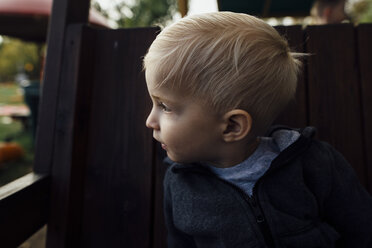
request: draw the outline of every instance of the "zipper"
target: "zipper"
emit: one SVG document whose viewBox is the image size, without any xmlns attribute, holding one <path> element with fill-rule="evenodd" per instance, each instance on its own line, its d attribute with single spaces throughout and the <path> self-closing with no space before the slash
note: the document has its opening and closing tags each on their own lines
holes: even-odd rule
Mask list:
<svg viewBox="0 0 372 248">
<path fill-rule="evenodd" d="M 264 216 L 263 212 L 259 203 L 257 188 L 263 177 L 264 177 L 271 173 L 281 165 L 285 164 L 299 154 L 307 149 L 311 144 L 311 137 L 305 136 L 300 131 L 301 135 L 298 140 L 283 151 L 282 151 L 280 155 L 272 161 L 270 167 L 261 178 L 260 177 L 253 188 L 252 197 L 247 194 L 241 189 L 235 185 L 225 180 L 218 177 L 211 172 L 189 167 L 187 168 L 178 168 L 173 170 L 176 174 L 180 171 L 194 172 L 208 175 L 213 177 L 226 184 L 231 186 L 234 190 L 240 194 L 243 199 L 247 202 L 255 217 L 256 222 L 260 230 L 266 244 L 270 248 L 275 247 L 274 239 L 268 224 Z M 308 133 L 310 132 L 308 129 Z M 313 134 L 310 135 L 313 136 Z"/>
<path fill-rule="evenodd" d="M 178 171 L 192 172 L 206 175 L 207 176 L 211 176 L 216 179 L 229 186 L 240 195 L 243 199 L 248 205 L 252 211 L 254 215 L 257 224 L 264 239 L 266 246 L 270 248 L 275 247 L 274 239 L 270 230 L 259 203 L 257 191 L 257 187 L 263 176 L 257 181 L 253 189 L 252 197 L 248 195 L 245 191 L 230 182 L 216 176 L 211 172 L 207 170 L 202 170 L 194 168 L 184 168 L 176 170 Z M 266 175 L 268 171 L 264 174 Z"/>
<path fill-rule="evenodd" d="M 257 208 L 259 211 L 258 210 L 259 216 L 263 217 L 262 218 L 262 220 L 260 223 L 260 218 L 256 218 L 256 220 L 261 230 L 264 237 L 266 243 L 268 247 L 275 247 L 274 239 L 268 224 L 266 220 L 265 219 L 263 212 L 260 205 L 259 206 L 259 201 L 258 197 L 257 188 L 259 181 L 257 181 L 253 188 L 253 190 L 252 197 L 250 197 L 252 201 L 253 206 Z"/>
<path fill-rule="evenodd" d="M 238 193 L 240 194 L 243 199 L 247 202 L 255 217 L 256 222 L 262 234 L 267 247 L 275 247 L 274 239 L 270 230 L 267 222 L 265 218 L 262 210 L 259 203 L 256 191 L 258 181 L 257 180 L 256 184 L 253 189 L 253 193 L 251 197 L 244 191 L 240 188 L 233 184 L 223 179 L 217 177 L 217 179 L 230 186 Z"/>
</svg>

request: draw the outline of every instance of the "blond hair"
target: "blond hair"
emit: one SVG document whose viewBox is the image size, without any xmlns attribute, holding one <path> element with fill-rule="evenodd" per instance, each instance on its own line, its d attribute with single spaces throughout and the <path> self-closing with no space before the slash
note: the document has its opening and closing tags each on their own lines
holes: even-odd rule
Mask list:
<svg viewBox="0 0 372 248">
<path fill-rule="evenodd" d="M 144 69 L 150 71 L 155 77 L 159 87 L 166 86 L 203 100 L 219 113 L 223 114 L 227 111 L 237 108 L 243 109 L 252 115 L 253 123 L 253 129 L 257 135 L 261 135 L 295 94 L 300 61 L 295 58 L 296 54 L 290 52 L 287 41 L 279 35 L 275 29 L 263 21 L 250 15 L 227 12 L 212 13 L 196 15 L 184 18 L 163 30 L 157 37 L 150 47 L 148 52 L 144 59 Z"/>
</svg>

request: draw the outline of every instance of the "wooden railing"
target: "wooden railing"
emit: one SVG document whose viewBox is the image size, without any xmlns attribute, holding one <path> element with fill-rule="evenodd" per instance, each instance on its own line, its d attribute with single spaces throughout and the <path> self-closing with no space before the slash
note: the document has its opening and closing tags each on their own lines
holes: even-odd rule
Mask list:
<svg viewBox="0 0 372 248">
<path fill-rule="evenodd" d="M 47 176 L 31 173 L 0 188 L 0 247 L 16 247 L 19 245 L 47 222 L 47 217 L 49 212 L 50 192 L 50 178 Z"/>
</svg>

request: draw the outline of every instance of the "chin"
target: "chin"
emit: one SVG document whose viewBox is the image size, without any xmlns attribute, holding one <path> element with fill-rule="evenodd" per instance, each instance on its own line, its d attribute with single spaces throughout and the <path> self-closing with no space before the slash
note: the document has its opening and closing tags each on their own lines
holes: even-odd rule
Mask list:
<svg viewBox="0 0 372 248">
<path fill-rule="evenodd" d="M 176 157 L 170 156 L 172 155 L 167 154 L 168 157 L 174 162 L 184 164 L 197 162 L 199 162 L 191 159 L 188 159 Z"/>
</svg>

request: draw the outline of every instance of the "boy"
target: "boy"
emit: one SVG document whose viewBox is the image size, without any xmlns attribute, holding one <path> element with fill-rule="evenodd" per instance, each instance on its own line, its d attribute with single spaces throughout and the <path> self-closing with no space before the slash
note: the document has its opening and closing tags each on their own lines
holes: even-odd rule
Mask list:
<svg viewBox="0 0 372 248">
<path fill-rule="evenodd" d="M 188 17 L 164 29 L 154 41 L 144 59 L 144 65 L 148 90 L 154 105 L 146 123 L 147 127 L 152 128 L 154 137 L 166 151 L 172 165 L 167 171 L 164 182 L 165 190 L 165 214 L 168 231 L 168 248 L 212 247 L 333 247 L 341 241 L 349 247 L 372 247 L 372 199 L 360 185 L 347 162 L 329 145 L 311 139 L 314 131 L 311 127 L 300 130 L 273 128 L 267 137 L 263 137 L 271 123 L 294 95 L 300 63 L 289 50 L 287 42 L 271 27 L 262 21 L 249 15 L 226 12 L 219 12 Z"/>
</svg>

